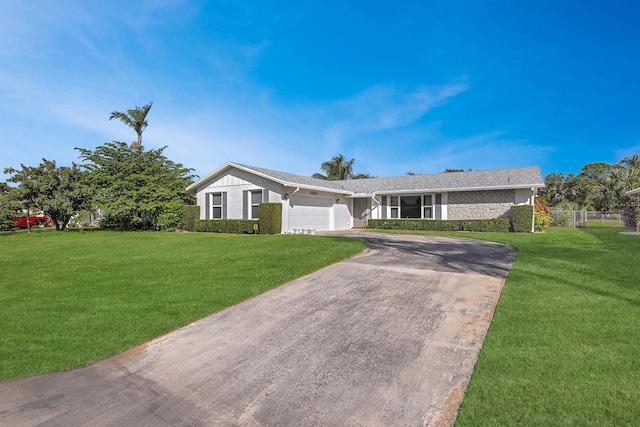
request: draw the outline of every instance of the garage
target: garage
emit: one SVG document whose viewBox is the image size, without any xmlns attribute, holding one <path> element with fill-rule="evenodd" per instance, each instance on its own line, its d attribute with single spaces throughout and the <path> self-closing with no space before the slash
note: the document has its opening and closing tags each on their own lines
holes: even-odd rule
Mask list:
<svg viewBox="0 0 640 427">
<path fill-rule="evenodd" d="M 289 201 L 288 216 L 288 228 L 290 232 L 296 229 L 306 229 L 327 230 L 331 230 L 331 215 L 332 199 L 321 197 L 297 196 L 292 196 Z"/>
</svg>

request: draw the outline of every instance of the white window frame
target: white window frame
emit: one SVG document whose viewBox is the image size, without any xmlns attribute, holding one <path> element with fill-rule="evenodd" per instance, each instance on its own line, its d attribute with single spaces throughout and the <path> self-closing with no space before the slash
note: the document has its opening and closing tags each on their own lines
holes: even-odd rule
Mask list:
<svg viewBox="0 0 640 427">
<path fill-rule="evenodd" d="M 401 218 L 400 213 L 401 215 L 400 208 L 400 197 L 402 196 L 396 195 L 397 196 L 391 195 L 389 197 L 389 213 L 388 217 L 391 219 L 397 219 Z M 395 205 L 394 202 L 394 198 L 395 200 Z"/>
<path fill-rule="evenodd" d="M 421 211 L 422 219 L 434 219 L 435 215 L 435 204 L 434 206 L 435 198 L 435 194 L 426 194 L 422 196 L 421 205 Z M 427 208 L 430 212 L 430 214 L 428 217 L 426 214 Z M 427 197 L 430 203 L 427 205 Z"/>
<path fill-rule="evenodd" d="M 263 189 L 257 190 L 250 190 L 248 194 L 249 199 L 248 208 L 249 209 L 248 216 L 249 219 L 259 219 L 259 206 L 261 202 L 262 204 L 263 198 Z M 254 194 L 259 194 L 260 200 L 258 203 L 254 203 L 253 198 Z M 254 215 L 254 208 L 256 209 L 255 216 Z"/>
<path fill-rule="evenodd" d="M 436 194 L 434 193 L 419 195 L 415 194 L 388 195 L 387 218 L 392 219 L 435 219 L 435 200 Z M 415 197 L 420 196 L 420 218 L 404 218 L 402 214 L 402 197 Z"/>
<path fill-rule="evenodd" d="M 222 192 L 215 192 L 210 194 L 210 201 L 211 199 L 210 211 L 211 219 L 223 219 L 224 211 L 224 197 Z M 220 198 L 220 204 L 215 204 L 215 198 L 216 196 Z M 215 209 L 219 209 L 219 216 L 214 215 Z"/>
</svg>

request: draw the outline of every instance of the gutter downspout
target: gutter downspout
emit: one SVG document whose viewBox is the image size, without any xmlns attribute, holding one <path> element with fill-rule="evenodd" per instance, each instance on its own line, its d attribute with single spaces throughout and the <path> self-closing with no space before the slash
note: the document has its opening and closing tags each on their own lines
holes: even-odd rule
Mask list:
<svg viewBox="0 0 640 427">
<path fill-rule="evenodd" d="M 375 190 L 372 194 L 371 199 L 376 203 L 377 207 L 379 207 L 381 206 L 381 202 L 379 202 L 376 198 L 376 193 Z M 373 205 L 369 214 L 369 219 L 372 219 Z M 378 213 L 378 217 L 382 216 L 380 215 L 382 214 Z"/>
<path fill-rule="evenodd" d="M 535 231 L 535 188 L 531 188 L 532 194 L 532 208 L 533 212 L 532 219 L 532 225 L 531 232 L 534 233 Z"/>
</svg>

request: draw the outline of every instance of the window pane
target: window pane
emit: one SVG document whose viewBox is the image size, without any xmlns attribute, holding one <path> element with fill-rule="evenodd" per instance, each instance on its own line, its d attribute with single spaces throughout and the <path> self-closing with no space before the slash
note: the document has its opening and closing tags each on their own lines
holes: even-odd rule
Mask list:
<svg viewBox="0 0 640 427">
<path fill-rule="evenodd" d="M 221 219 L 222 217 L 222 208 L 220 207 L 213 207 L 212 210 L 212 219 Z"/>
<path fill-rule="evenodd" d="M 433 204 L 432 201 L 432 196 L 430 195 L 425 195 L 424 198 L 424 205 L 427 206 L 431 206 Z"/>
<path fill-rule="evenodd" d="M 428 206 L 430 207 L 424 207 L 424 218 L 431 219 L 433 218 L 433 214 L 432 207 Z"/>
<path fill-rule="evenodd" d="M 397 206 L 399 205 L 398 200 L 398 196 L 391 196 L 390 199 L 390 205 L 393 206 Z"/>
<path fill-rule="evenodd" d="M 401 206 L 401 218 L 421 218 L 420 210 L 421 206 L 421 196 L 403 196 L 400 198 Z"/>
<path fill-rule="evenodd" d="M 222 194 L 220 193 L 213 193 L 212 196 L 212 204 L 214 205 L 218 205 L 218 206 L 222 205 Z"/>
<path fill-rule="evenodd" d="M 398 208 L 391 208 L 391 213 L 390 218 L 398 218 Z"/>
<path fill-rule="evenodd" d="M 252 191 L 251 194 L 251 204 L 258 204 L 262 202 L 262 191 Z"/>
<path fill-rule="evenodd" d="M 254 219 L 258 219 L 259 205 L 253 205 L 251 208 L 251 218 Z"/>
</svg>

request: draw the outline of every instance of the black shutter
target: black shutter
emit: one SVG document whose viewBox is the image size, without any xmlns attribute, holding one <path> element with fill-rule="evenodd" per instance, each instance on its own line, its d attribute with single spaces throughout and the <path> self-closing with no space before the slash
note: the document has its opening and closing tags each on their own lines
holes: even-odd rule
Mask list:
<svg viewBox="0 0 640 427">
<path fill-rule="evenodd" d="M 244 219 L 248 219 L 248 208 L 249 210 L 248 204 L 248 200 L 250 196 L 250 194 L 248 190 L 244 190 L 243 193 L 243 200 L 242 207 L 243 211 L 242 218 Z"/>
<path fill-rule="evenodd" d="M 210 211 L 211 197 L 210 193 L 205 193 L 205 219 L 211 219 L 210 216 Z"/>
<path fill-rule="evenodd" d="M 267 189 L 263 189 L 262 196 L 262 202 L 264 203 L 268 203 L 269 201 L 269 190 Z"/>
<path fill-rule="evenodd" d="M 439 220 L 443 219 L 442 218 L 442 202 L 441 204 L 442 195 L 440 194 L 436 194 L 435 197 L 434 215 L 434 219 Z"/>
<path fill-rule="evenodd" d="M 388 203 L 388 196 L 382 196 L 381 217 L 383 219 L 387 219 Z"/>
<path fill-rule="evenodd" d="M 225 219 L 227 218 L 227 192 L 223 192 L 222 195 L 222 218 Z"/>
</svg>

